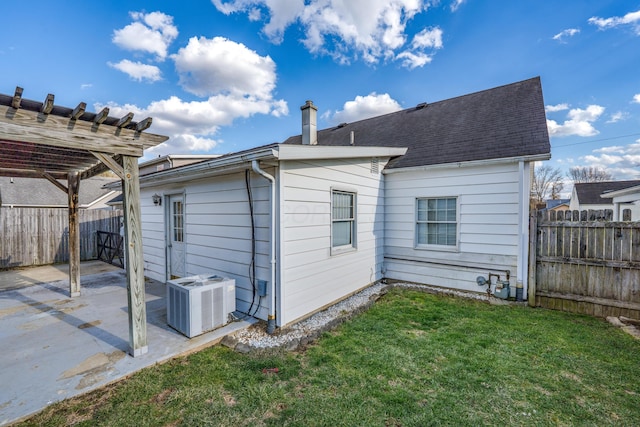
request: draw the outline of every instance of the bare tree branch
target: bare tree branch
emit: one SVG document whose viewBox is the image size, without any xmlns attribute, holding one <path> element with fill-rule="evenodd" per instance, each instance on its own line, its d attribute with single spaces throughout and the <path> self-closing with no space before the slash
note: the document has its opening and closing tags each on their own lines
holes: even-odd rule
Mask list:
<svg viewBox="0 0 640 427">
<path fill-rule="evenodd" d="M 612 175 L 604 169 L 597 167 L 582 167 L 578 166 L 570 169 L 567 175 L 574 183 L 580 183 L 597 182 L 610 181 L 614 180 L 613 175 Z"/>
<path fill-rule="evenodd" d="M 547 198 L 558 199 L 564 186 L 563 180 L 563 174 L 559 168 L 554 168 L 549 165 L 543 165 L 534 168 L 534 175 L 532 183 L 531 197 L 535 203 L 543 203 Z"/>
</svg>

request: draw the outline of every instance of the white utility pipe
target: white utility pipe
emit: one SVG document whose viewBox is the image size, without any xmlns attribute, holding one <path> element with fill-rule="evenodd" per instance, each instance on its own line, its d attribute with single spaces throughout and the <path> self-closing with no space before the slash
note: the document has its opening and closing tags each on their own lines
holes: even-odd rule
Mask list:
<svg viewBox="0 0 640 427">
<path fill-rule="evenodd" d="M 275 332 L 276 320 L 275 311 L 275 299 L 276 263 L 276 189 L 275 178 L 260 168 L 257 160 L 252 160 L 252 170 L 265 178 L 271 182 L 271 267 L 270 300 L 267 327 L 267 333 L 271 334 Z"/>
<path fill-rule="evenodd" d="M 518 161 L 519 183 L 519 230 L 516 285 L 516 296 L 518 287 L 521 286 L 523 298 L 527 298 L 528 292 L 528 276 L 529 254 L 529 204 L 531 188 L 531 162 Z"/>
</svg>

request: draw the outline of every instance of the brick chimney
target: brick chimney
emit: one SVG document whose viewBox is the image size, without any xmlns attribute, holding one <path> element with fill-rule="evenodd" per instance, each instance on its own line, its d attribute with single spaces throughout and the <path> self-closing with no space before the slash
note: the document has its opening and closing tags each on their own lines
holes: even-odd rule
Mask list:
<svg viewBox="0 0 640 427">
<path fill-rule="evenodd" d="M 304 106 L 300 107 L 302 114 L 302 145 L 317 145 L 317 107 L 312 104 L 314 103 L 310 100 L 307 100 Z"/>
</svg>

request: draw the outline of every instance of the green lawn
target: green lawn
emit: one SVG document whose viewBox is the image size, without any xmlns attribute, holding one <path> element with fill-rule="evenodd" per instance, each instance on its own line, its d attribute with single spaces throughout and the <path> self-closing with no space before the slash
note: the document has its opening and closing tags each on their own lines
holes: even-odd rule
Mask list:
<svg viewBox="0 0 640 427">
<path fill-rule="evenodd" d="M 32 425 L 117 425 L 314 426 L 543 425 L 640 426 L 640 343 L 601 319 L 525 307 L 491 306 L 480 302 L 439 296 L 396 288 L 377 302 L 372 309 L 346 323 L 303 352 L 242 355 L 219 346 L 145 370 L 124 381 L 77 398 L 55 404 L 25 423 Z M 278 367 L 276 374 L 267 370 Z"/>
</svg>

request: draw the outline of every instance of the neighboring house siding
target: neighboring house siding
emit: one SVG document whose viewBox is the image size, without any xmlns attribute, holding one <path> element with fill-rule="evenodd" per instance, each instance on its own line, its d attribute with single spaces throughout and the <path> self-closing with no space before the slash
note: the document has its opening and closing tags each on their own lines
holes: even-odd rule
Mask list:
<svg viewBox="0 0 640 427">
<path fill-rule="evenodd" d="M 517 163 L 468 167 L 436 168 L 431 170 L 391 173 L 386 175 L 385 199 L 386 203 L 385 258 L 386 278 L 402 280 L 472 291 L 480 291 L 474 279 L 480 275 L 486 276 L 489 272 L 500 274 L 504 280 L 504 270 L 510 270 L 511 282 L 515 289 L 519 236 L 519 176 Z M 416 198 L 441 198 L 458 197 L 458 250 L 441 250 L 431 247 L 419 250 L 415 245 Z"/>
<path fill-rule="evenodd" d="M 625 209 L 630 209 L 631 211 L 631 220 L 634 221 L 639 221 L 640 219 L 640 201 L 635 201 L 637 202 L 621 204 L 618 207 L 619 211 L 618 216 L 619 220 L 622 220 L 622 214 Z"/>
<path fill-rule="evenodd" d="M 281 162 L 281 205 L 282 211 L 280 259 L 282 268 L 279 319 L 279 324 L 285 325 L 316 311 L 382 278 L 384 221 L 383 178 L 381 173 L 371 173 L 371 160 L 354 160 L 299 162 Z M 356 250 L 332 255 L 331 250 L 331 189 L 356 192 Z M 379 161 L 380 171 L 384 166 L 385 162 Z"/>
<path fill-rule="evenodd" d="M 579 210 L 579 203 L 575 187 L 572 190 L 572 194 L 570 199 L 569 208 L 571 210 Z"/>
<path fill-rule="evenodd" d="M 241 311 L 248 311 L 253 293 L 250 280 L 251 260 L 251 220 L 244 172 L 193 181 L 184 186 L 163 189 L 162 195 L 184 194 L 185 223 L 184 230 L 186 276 L 212 273 L 235 279 L 236 287 L 237 309 Z M 145 262 L 148 276 L 164 281 L 166 268 L 165 239 L 165 207 L 159 208 L 151 204 L 151 195 L 161 190 L 152 187 L 144 189 L 142 200 L 149 200 L 149 206 L 143 207 L 143 233 Z M 256 231 L 256 279 L 270 280 L 269 227 L 270 193 L 269 182 L 252 172 L 251 183 Z M 268 299 L 264 297 L 257 317 L 266 319 Z M 258 296 L 252 310 L 257 308 Z"/>
</svg>

